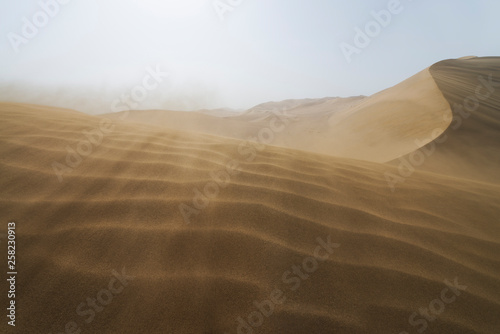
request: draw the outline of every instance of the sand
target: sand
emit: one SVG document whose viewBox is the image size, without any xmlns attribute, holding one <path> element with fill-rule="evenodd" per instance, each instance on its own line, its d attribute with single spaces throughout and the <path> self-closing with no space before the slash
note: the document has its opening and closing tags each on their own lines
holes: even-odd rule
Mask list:
<svg viewBox="0 0 500 334">
<path fill-rule="evenodd" d="M 480 180 L 487 183 L 500 183 L 500 115 L 499 111 L 500 101 L 500 75 L 499 58 L 495 57 L 485 58 L 473 58 L 443 61 L 432 66 L 431 72 L 453 110 L 453 120 L 438 144 L 438 148 L 422 167 L 426 170 L 468 179 Z"/>
<path fill-rule="evenodd" d="M 386 162 L 413 151 L 433 140 L 429 133 L 429 129 L 441 128 L 443 133 L 452 120 L 443 119 L 443 115 L 451 115 L 450 106 L 437 86 L 429 70 L 426 69 L 405 81 L 370 97 L 335 98 L 296 100 L 268 103 L 257 106 L 240 115 L 221 118 L 203 113 L 156 110 L 148 111 L 143 110 L 126 112 L 125 122 L 147 124 L 169 128 L 246 140 L 258 133 L 260 129 L 268 127 L 271 120 L 277 115 L 285 118 L 289 121 L 284 131 L 276 132 L 270 145 L 295 149 L 341 157 L 376 162 Z M 124 112 L 105 115 L 114 119 L 124 118 Z M 415 141 L 418 141 L 420 146 L 416 146 Z"/>
<path fill-rule="evenodd" d="M 498 94 L 484 102 L 458 131 L 450 132 L 450 103 L 470 93 L 478 74 L 493 73 L 498 80 L 499 58 L 475 58 L 440 62 L 397 86 L 370 97 L 316 100 L 283 107 L 292 127 L 278 132 L 271 146 L 252 145 L 246 141 L 274 116 L 253 109 L 240 116 L 216 117 L 202 113 L 194 115 L 159 111 L 131 112 L 126 121 L 96 116 L 49 107 L 1 102 L 0 147 L 0 216 L 5 225 L 12 220 L 17 223 L 17 314 L 15 331 L 2 322 L 0 333 L 62 333 L 73 320 L 83 333 L 239 333 L 251 333 L 433 333 L 500 333 L 500 186 L 494 172 L 498 170 Z M 402 176 L 398 156 L 409 160 L 419 138 L 422 147 L 432 145 L 436 127 L 451 138 L 392 190 L 387 181 L 387 174 Z M 67 148 L 85 152 L 83 130 L 103 133 L 92 138 L 91 152 L 61 174 L 61 183 L 53 168 L 66 164 Z M 131 277 L 109 302 L 106 292 L 121 285 L 113 277 L 122 271 Z M 206 190 L 217 194 L 196 208 L 192 197 Z M 87 298 L 97 298 L 101 309 L 81 315 L 76 312 L 88 310 Z M 325 149 L 330 138 L 334 147 L 329 154 L 312 149 L 317 138 Z M 422 315 L 411 316 L 421 308 L 441 311 L 427 320 Z M 336 140 L 353 138 L 344 154 Z M 221 134 L 204 132 L 204 122 L 221 130 Z M 269 299 L 281 302 L 256 313 Z M 461 288 L 454 292 L 445 285 L 456 280 Z M 321 122 L 318 134 L 310 136 L 309 128 Z M 230 180 L 220 179 L 217 187 L 212 181 L 227 174 Z M 300 274 L 292 274 L 294 264 L 300 266 Z M 154 125 L 138 121 L 156 118 Z M 190 215 L 179 210 L 191 206 Z M 235 125 L 231 136 L 227 124 Z M 157 123 L 174 119 L 170 125 Z M 324 260 L 310 260 L 319 254 Z"/>
</svg>

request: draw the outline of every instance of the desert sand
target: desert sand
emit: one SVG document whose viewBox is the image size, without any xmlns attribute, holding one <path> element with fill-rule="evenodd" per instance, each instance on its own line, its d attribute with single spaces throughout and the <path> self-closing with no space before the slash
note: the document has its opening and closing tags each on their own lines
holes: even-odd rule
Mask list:
<svg viewBox="0 0 500 334">
<path fill-rule="evenodd" d="M 5 102 L 0 104 L 0 188 L 1 222 L 16 221 L 17 251 L 17 315 L 15 333 L 63 333 L 74 325 L 83 333 L 395 333 L 471 333 L 500 334 L 500 165 L 500 58 L 471 58 L 439 62 L 396 86 L 369 97 L 337 98 L 283 102 L 259 106 L 240 115 L 165 111 L 134 111 L 124 114 L 91 116 L 75 111 Z M 492 91 L 459 127 L 454 104 L 462 104 L 491 73 Z M 287 124 L 276 123 L 272 141 L 265 145 L 247 140 L 277 119 Z M 105 293 L 121 286 L 114 277 L 123 270 L 130 277 L 120 292 Z M 424 150 L 425 163 L 409 168 L 405 163 Z M 87 307 L 87 298 L 97 299 L 98 308 Z M 445 282 L 458 282 L 460 289 L 450 289 Z M 74 150 L 86 153 L 77 158 L 67 155 Z M 397 179 L 390 188 L 388 174 Z M 8 331 L 4 321 L 0 331 Z"/>
<path fill-rule="evenodd" d="M 450 106 L 437 86 L 429 70 L 426 69 L 413 77 L 391 88 L 369 97 L 362 97 L 301 100 L 290 100 L 279 102 L 262 104 L 251 109 L 242 115 L 228 116 L 221 119 L 204 113 L 192 112 L 191 113 L 159 110 L 151 111 L 132 111 L 108 114 L 109 118 L 118 119 L 126 114 L 125 121 L 144 124 L 159 125 L 169 128 L 228 137 L 245 140 L 267 126 L 272 118 L 281 115 L 289 120 L 285 130 L 276 134 L 272 145 L 341 157 L 377 162 L 386 162 L 416 150 L 414 140 L 422 141 L 422 146 L 435 139 L 430 137 L 429 130 L 439 127 L 444 131 L 452 120 L 443 119 L 443 115 L 451 115 Z"/>
</svg>

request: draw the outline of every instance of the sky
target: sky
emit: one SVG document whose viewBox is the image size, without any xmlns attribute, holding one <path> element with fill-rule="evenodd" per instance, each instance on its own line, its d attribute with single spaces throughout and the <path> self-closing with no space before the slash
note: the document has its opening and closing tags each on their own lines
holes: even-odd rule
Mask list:
<svg viewBox="0 0 500 334">
<path fill-rule="evenodd" d="M 466 56 L 500 56 L 500 1 L 488 0 L 461 1 L 451 0 L 152 0 L 31 0 L 16 1 L 0 0 L 0 100 L 40 104 L 69 108 L 93 114 L 108 113 L 122 108 L 188 110 L 220 108 L 246 109 L 263 102 L 291 99 L 370 95 L 394 85 L 441 60 Z"/>
</svg>

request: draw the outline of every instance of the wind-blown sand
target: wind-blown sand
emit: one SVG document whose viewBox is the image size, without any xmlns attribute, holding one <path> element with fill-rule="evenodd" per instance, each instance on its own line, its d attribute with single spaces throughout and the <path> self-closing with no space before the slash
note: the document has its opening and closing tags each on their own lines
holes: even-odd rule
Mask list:
<svg viewBox="0 0 500 334">
<path fill-rule="evenodd" d="M 331 133 L 332 138 L 359 134 L 358 140 L 346 154 L 358 160 L 269 145 L 252 159 L 249 151 L 239 152 L 240 140 L 219 136 L 190 132 L 116 120 L 99 145 L 59 182 L 53 168 L 53 162 L 65 163 L 67 144 L 74 149 L 85 137 L 81 131 L 99 128 L 102 118 L 54 108 L 10 103 L 1 103 L 0 221 L 15 221 L 18 246 L 17 315 L 15 333 L 61 333 L 68 322 L 75 321 L 85 333 L 237 333 L 238 318 L 247 319 L 257 308 L 252 303 L 270 299 L 273 290 L 280 289 L 286 298 L 253 333 L 419 333 L 424 317 L 417 315 L 418 327 L 408 323 L 411 315 L 441 298 L 446 279 L 467 286 L 434 320 L 428 320 L 425 333 L 478 333 L 499 334 L 500 330 L 500 183 L 486 180 L 498 166 L 498 128 L 496 122 L 500 108 L 498 95 L 484 102 L 479 111 L 441 147 L 393 192 L 387 184 L 385 174 L 399 174 L 398 164 L 381 164 L 409 153 L 415 139 L 424 140 L 433 129 L 448 126 L 441 116 L 452 113 L 445 101 L 459 100 L 475 86 L 477 74 L 499 73 L 500 62 L 497 58 L 442 62 L 395 87 L 368 98 L 319 101 L 287 111 L 288 117 L 309 117 L 304 108 L 316 109 L 324 120 L 323 104 L 345 104 L 329 116 L 324 131 L 350 126 L 350 130 L 340 134 Z M 179 210 L 179 204 L 193 206 L 194 189 L 202 190 L 212 180 L 211 173 L 224 170 L 229 161 L 237 161 L 238 170 L 204 209 L 190 216 L 188 225 Z M 75 311 L 79 305 L 108 287 L 113 271 L 123 270 L 135 278 L 88 323 Z M 319 238 L 328 239 L 341 245 L 292 292 L 293 283 L 283 281 L 282 275 L 314 254 Z M 479 174 L 461 177 L 439 168 L 455 165 L 458 158 L 464 161 L 464 174 L 476 168 Z M 293 146 L 285 129 L 276 140 L 277 144 Z M 260 128 L 250 122 L 242 138 Z M 242 127 L 247 113 L 238 120 L 228 120 Z M 311 140 L 304 130 L 304 141 Z M 373 150 L 363 162 L 360 158 Z"/>
<path fill-rule="evenodd" d="M 450 106 L 438 88 L 428 68 L 409 79 L 395 86 L 369 97 L 335 98 L 312 100 L 290 100 L 263 104 L 251 109 L 242 115 L 221 118 L 195 112 L 190 113 L 174 111 L 126 111 L 126 121 L 228 137 L 244 140 L 255 135 L 261 129 L 269 126 L 270 120 L 278 115 L 289 120 L 286 130 L 275 134 L 271 145 L 348 158 L 377 162 L 386 162 L 413 151 L 420 146 L 415 146 L 415 140 L 424 145 L 433 140 L 429 135 L 429 129 L 442 128 L 443 132 L 452 120 L 443 119 L 443 115 L 451 115 Z M 115 119 L 124 117 L 124 112 L 105 115 Z"/>
</svg>

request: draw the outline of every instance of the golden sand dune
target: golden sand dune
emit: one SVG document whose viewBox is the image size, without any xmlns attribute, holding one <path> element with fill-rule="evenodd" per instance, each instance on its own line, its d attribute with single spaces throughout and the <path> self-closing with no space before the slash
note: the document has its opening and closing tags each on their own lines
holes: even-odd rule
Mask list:
<svg viewBox="0 0 500 334">
<path fill-rule="evenodd" d="M 442 136 L 422 149 L 427 156 L 430 152 L 434 152 L 419 168 L 443 174 L 451 175 L 490 182 L 500 183 L 500 57 L 476 58 L 468 57 L 467 59 L 451 60 L 443 61 L 432 66 L 430 70 L 437 83 L 453 110 L 453 115 L 442 117 L 448 119 L 451 123 Z M 434 130 L 429 128 L 429 135 Z"/>
<path fill-rule="evenodd" d="M 500 332 L 500 226 L 498 222 L 500 185 L 417 170 L 392 192 L 386 180 L 386 173 L 399 174 L 398 166 L 349 159 L 209 135 L 135 124 L 46 107 L 2 103 L 0 131 L 0 220 L 16 222 L 18 274 L 17 295 L 18 315 L 15 332 L 22 333 L 82 333 L 392 333 L 473 333 L 496 334 Z M 430 109 L 418 110 L 412 106 L 437 102 L 436 112 L 446 111 L 430 82 L 426 71 L 402 85 L 414 86 L 424 82 L 421 93 L 401 91 L 411 102 L 393 102 L 403 106 L 411 106 L 408 113 L 426 115 L 406 137 L 401 131 L 401 144 L 383 150 L 387 155 L 398 154 L 410 147 L 408 143 L 441 120 L 430 115 Z M 371 98 L 372 105 L 392 105 L 386 92 Z M 362 103 L 351 112 L 354 119 L 358 113 L 371 117 Z M 446 79 L 447 68 L 439 64 L 433 71 Z M 497 100 L 491 100 L 491 115 L 498 111 Z M 391 128 L 396 124 L 389 120 L 379 126 Z M 381 138 L 378 146 L 389 140 Z"/>
</svg>

